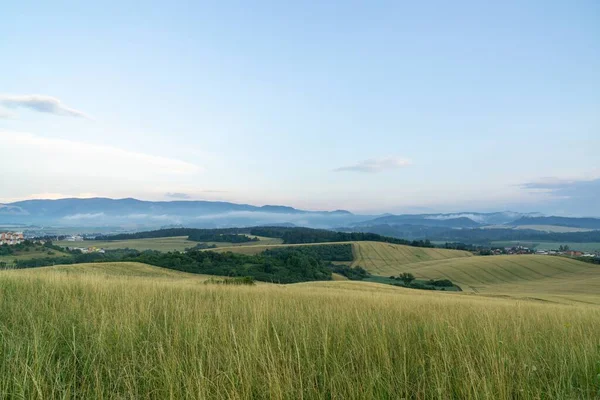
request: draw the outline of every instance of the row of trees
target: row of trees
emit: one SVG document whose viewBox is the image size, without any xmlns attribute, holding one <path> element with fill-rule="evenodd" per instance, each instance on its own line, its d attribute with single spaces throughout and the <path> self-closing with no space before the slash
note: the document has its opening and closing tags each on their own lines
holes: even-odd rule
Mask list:
<svg viewBox="0 0 600 400">
<path fill-rule="evenodd" d="M 251 235 L 272 237 L 273 238 L 281 238 L 285 244 L 298 244 L 351 241 L 372 241 L 383 242 L 413 246 L 418 247 L 436 247 L 428 240 L 416 240 L 412 241 L 384 236 L 372 233 L 364 232 L 342 232 L 318 229 L 291 227 L 255 227 L 250 230 Z"/>
</svg>

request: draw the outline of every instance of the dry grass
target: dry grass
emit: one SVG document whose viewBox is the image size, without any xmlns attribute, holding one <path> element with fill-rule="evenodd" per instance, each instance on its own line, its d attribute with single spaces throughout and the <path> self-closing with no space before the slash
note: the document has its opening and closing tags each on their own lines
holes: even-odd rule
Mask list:
<svg viewBox="0 0 600 400">
<path fill-rule="evenodd" d="M 285 399 L 314 398 L 351 399 L 355 398 L 474 399 L 582 399 L 598 397 L 600 365 L 600 308 L 586 305 L 572 306 L 417 291 L 361 282 L 319 282 L 283 286 L 227 287 L 203 284 L 200 279 L 182 279 L 187 275 L 137 264 L 108 266 L 106 264 L 0 272 L 0 397 L 29 399 L 74 398 L 162 399 L 169 398 Z M 68 274 L 68 268 L 80 268 Z"/>
</svg>

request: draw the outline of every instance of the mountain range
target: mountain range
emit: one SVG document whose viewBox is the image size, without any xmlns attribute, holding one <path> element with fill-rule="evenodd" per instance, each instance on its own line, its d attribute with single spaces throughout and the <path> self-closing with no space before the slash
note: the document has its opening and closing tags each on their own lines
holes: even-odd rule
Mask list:
<svg viewBox="0 0 600 400">
<path fill-rule="evenodd" d="M 499 212 L 487 213 L 465 212 L 463 213 L 358 215 L 345 210 L 325 211 L 308 211 L 286 206 L 276 205 L 257 206 L 224 202 L 202 201 L 146 201 L 130 198 L 120 199 L 98 198 L 68 198 L 55 200 L 27 200 L 0 205 L 0 224 L 15 224 L 44 226 L 103 227 L 109 226 L 136 229 L 176 225 L 211 228 L 220 227 L 268 225 L 304 226 L 322 228 L 353 228 L 364 230 L 370 227 L 389 227 L 412 231 L 427 228 L 462 229 L 492 226 L 500 226 L 508 228 L 517 226 L 550 225 L 591 229 L 600 229 L 600 219 L 592 218 L 573 218 L 546 216 L 536 213 Z"/>
</svg>

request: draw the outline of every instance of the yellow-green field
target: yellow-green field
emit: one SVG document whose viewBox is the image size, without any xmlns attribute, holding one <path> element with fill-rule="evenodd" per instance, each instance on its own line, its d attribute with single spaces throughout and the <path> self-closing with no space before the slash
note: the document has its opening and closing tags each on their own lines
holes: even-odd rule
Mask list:
<svg viewBox="0 0 600 400">
<path fill-rule="evenodd" d="M 273 398 L 278 399 L 590 399 L 599 397 L 600 349 L 600 307 L 588 305 L 567 305 L 405 289 L 385 285 L 346 281 L 240 287 L 202 284 L 202 278 L 137 264 L 91 265 L 0 271 L 0 397 L 35 399 L 71 398 L 158 399 L 172 398 L 237 399 Z"/>
<path fill-rule="evenodd" d="M 187 236 L 171 237 L 140 239 L 105 241 L 98 240 L 78 241 L 61 241 L 54 243 L 63 247 L 82 247 L 86 248 L 92 246 L 105 249 L 122 249 L 127 248 L 141 251 L 148 250 L 154 250 L 166 252 L 169 251 L 181 251 L 196 246 L 199 242 L 188 240 Z M 245 246 L 262 245 L 269 245 L 281 243 L 280 239 L 267 238 L 263 237 L 259 237 L 260 241 L 240 244 L 236 244 L 225 242 L 205 242 L 209 245 L 213 244 L 219 247 Z"/>
<path fill-rule="evenodd" d="M 465 251 L 416 247 L 392 244 L 380 242 L 353 242 L 354 261 L 353 266 L 360 266 L 377 275 L 388 276 L 396 274 L 398 266 L 423 261 L 452 259 L 456 258 L 471 257 L 472 253 Z"/>
<path fill-rule="evenodd" d="M 423 248 L 401 245 L 379 242 L 373 242 L 364 241 L 360 242 L 332 242 L 301 244 L 278 244 L 264 245 L 260 242 L 253 246 L 244 245 L 233 248 L 220 248 L 209 251 L 230 251 L 235 253 L 248 254 L 256 254 L 275 247 L 288 247 L 341 244 L 352 244 L 355 261 L 353 265 L 357 265 L 362 266 L 368 264 L 372 269 L 377 266 L 397 265 L 429 260 L 437 260 L 460 257 L 469 257 L 473 255 L 469 252 L 454 250 Z"/>
<path fill-rule="evenodd" d="M 385 268 L 364 264 L 365 269 L 380 275 L 397 275 L 404 272 L 409 272 L 422 279 L 449 279 L 466 291 L 485 294 L 494 294 L 516 296 L 524 296 L 548 300 L 565 302 L 576 301 L 600 304 L 600 266 L 563 257 L 534 255 L 502 255 L 461 258 L 392 265 Z"/>
</svg>

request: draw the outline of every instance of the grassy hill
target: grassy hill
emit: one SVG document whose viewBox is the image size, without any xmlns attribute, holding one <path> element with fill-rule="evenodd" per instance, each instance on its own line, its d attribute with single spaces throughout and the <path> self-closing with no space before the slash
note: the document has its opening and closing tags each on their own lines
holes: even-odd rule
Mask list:
<svg viewBox="0 0 600 400">
<path fill-rule="evenodd" d="M 273 398 L 278 399 L 357 398 L 564 399 L 596 398 L 600 394 L 597 375 L 600 350 L 596 329 L 600 321 L 600 308 L 587 305 L 575 306 L 404 289 L 380 284 L 345 281 L 314 282 L 282 286 L 267 284 L 250 287 L 230 287 L 177 278 L 182 274 L 144 265 L 113 265 L 103 264 L 0 271 L 0 393 L 6 398 L 193 398 L 230 399 Z M 475 258 L 456 258 L 456 262 Z"/>
<path fill-rule="evenodd" d="M 212 249 L 209 251 L 230 251 L 235 253 L 248 254 L 256 254 L 272 248 L 283 247 L 308 246 L 317 246 L 350 243 L 352 244 L 355 257 L 354 265 L 368 265 L 374 270 L 379 266 L 395 264 L 405 264 L 419 261 L 436 260 L 459 257 L 468 257 L 473 255 L 471 253 L 464 251 L 417 247 L 387 243 L 383 242 L 358 241 L 356 242 L 332 242 L 300 244 L 279 244 L 265 245 L 259 244 L 251 246 L 247 245 L 238 246 L 234 248 L 226 248 Z"/>
<path fill-rule="evenodd" d="M 412 263 L 387 267 L 384 271 L 392 276 L 406 271 L 412 273 L 418 278 L 427 279 L 437 279 L 446 278 L 459 285 L 465 291 L 486 294 L 502 294 L 520 297 L 525 296 L 560 301 L 580 301 L 600 304 L 600 266 L 563 257 L 532 255 L 513 255 L 511 256 L 495 256 L 460 258 Z M 381 269 L 374 269 L 370 272 L 381 272 Z M 364 266 L 369 271 L 369 265 Z"/>
<path fill-rule="evenodd" d="M 425 261 L 450 259 L 468 257 L 473 255 L 469 252 L 463 251 L 432 248 L 423 248 L 378 242 L 353 242 L 354 261 L 353 266 L 360 266 L 366 269 L 373 274 L 385 276 L 396 275 L 399 266 L 412 263 Z"/>
<path fill-rule="evenodd" d="M 58 277 L 62 275 L 66 275 L 72 277 L 111 277 L 124 278 L 128 277 L 143 278 L 185 279 L 190 280 L 203 280 L 210 277 L 206 275 L 194 274 L 149 265 L 135 262 L 108 262 L 106 263 L 87 263 L 71 265 L 60 265 L 19 270 L 6 271 L 5 273 L 23 276 L 29 276 L 44 277 L 49 276 Z"/>
</svg>

